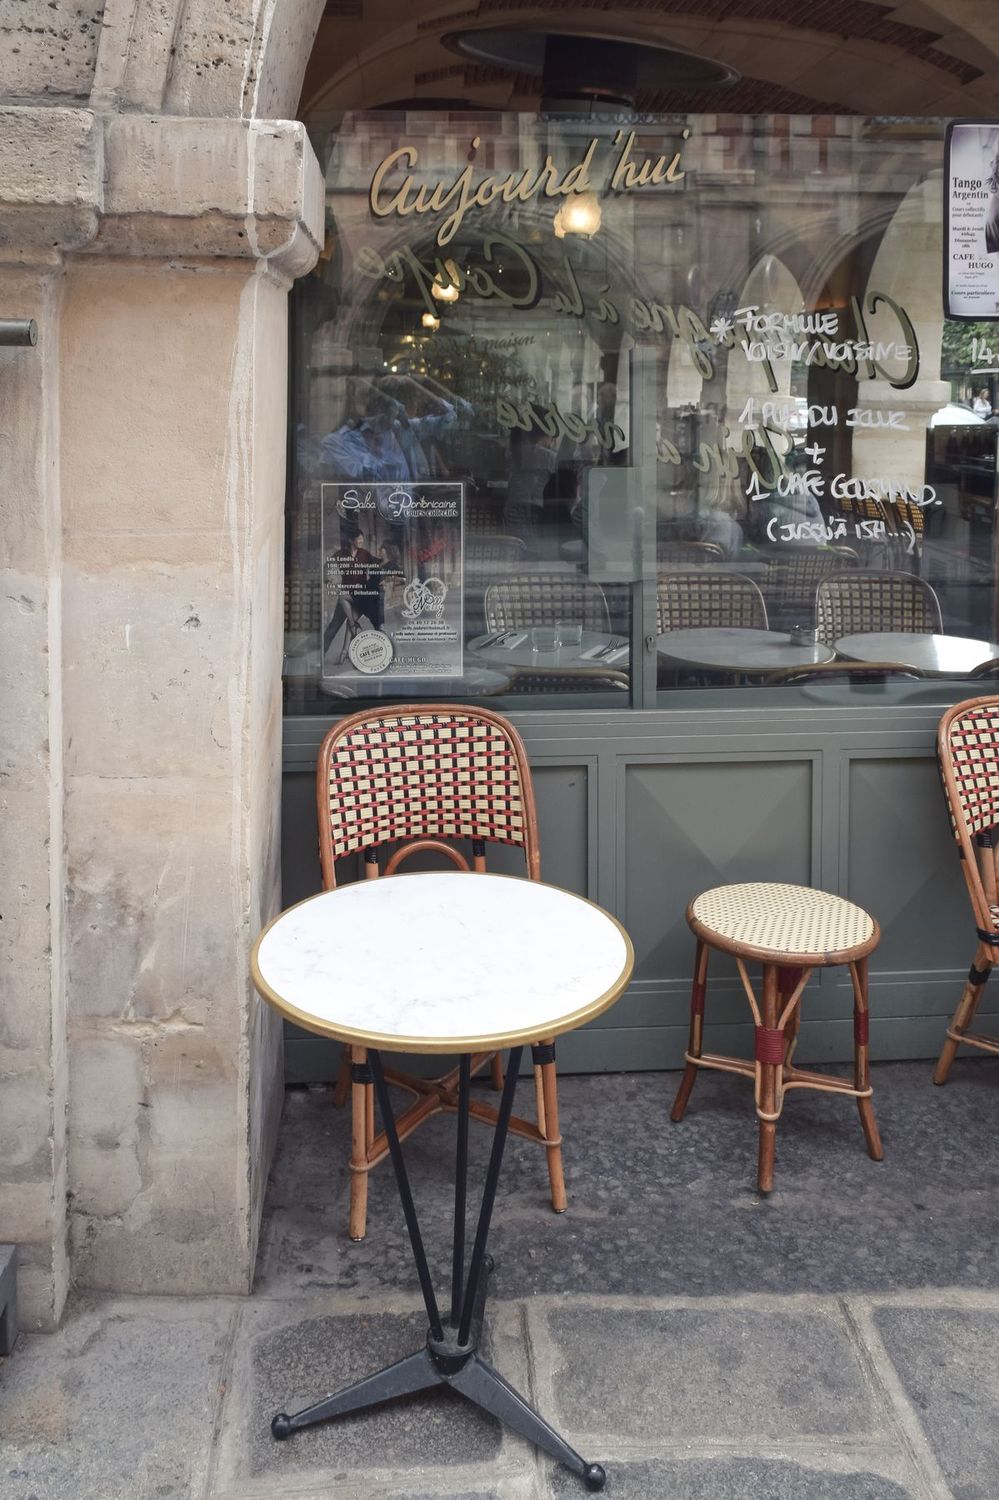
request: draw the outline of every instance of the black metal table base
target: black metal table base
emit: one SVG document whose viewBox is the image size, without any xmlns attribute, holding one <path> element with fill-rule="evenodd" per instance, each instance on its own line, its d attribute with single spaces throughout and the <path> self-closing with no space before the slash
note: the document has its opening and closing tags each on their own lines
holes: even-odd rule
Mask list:
<svg viewBox="0 0 999 1500">
<path fill-rule="evenodd" d="M 606 1475 L 600 1464 L 588 1464 L 479 1353 L 488 1277 L 493 1268 L 486 1246 L 520 1063 L 522 1048 L 514 1048 L 510 1054 L 467 1278 L 465 1274 L 465 1233 L 470 1082 L 470 1058 L 462 1057 L 459 1078 L 451 1310 L 446 1328 L 439 1311 L 378 1051 L 369 1051 L 369 1061 L 429 1321 L 426 1347 L 293 1415 L 278 1413 L 270 1426 L 275 1439 L 284 1439 L 304 1427 L 443 1385 L 451 1388 L 545 1451 L 581 1477 L 590 1491 L 602 1490 Z"/>
</svg>

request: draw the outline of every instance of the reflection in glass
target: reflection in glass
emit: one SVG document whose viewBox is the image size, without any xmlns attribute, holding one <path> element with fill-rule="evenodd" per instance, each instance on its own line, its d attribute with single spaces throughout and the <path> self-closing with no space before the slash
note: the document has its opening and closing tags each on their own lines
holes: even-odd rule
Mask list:
<svg viewBox="0 0 999 1500">
<path fill-rule="evenodd" d="M 554 118 L 408 111 L 347 116 L 327 144 L 327 246 L 316 270 L 293 291 L 292 426 L 286 584 L 286 707 L 289 713 L 331 712 L 329 664 L 346 656 L 359 630 L 388 637 L 376 691 L 391 697 L 393 673 L 407 699 L 478 690 L 511 705 L 666 705 L 676 689 L 794 684 L 785 655 L 808 640 L 846 661 L 837 644 L 852 636 L 928 635 L 980 643 L 932 659 L 979 664 L 998 656 L 994 556 L 999 367 L 992 327 L 944 322 L 940 300 L 942 131 L 936 124 L 843 118 L 699 116 Z M 344 516 L 324 529 L 323 486 L 389 486 L 423 508 L 420 533 Z M 435 578 L 448 593 L 441 617 L 462 633 L 459 656 L 400 645 L 404 590 L 416 584 L 429 611 Z M 677 657 L 665 636 L 676 630 L 765 632 L 730 669 Z M 531 631 L 568 630 L 556 673 L 530 663 Z M 460 493 L 461 527 L 432 526 L 434 485 Z M 926 654 L 912 648 L 909 661 L 877 655 L 873 664 L 925 673 Z M 336 696 L 366 697 L 365 682 L 339 675 Z M 678 153 L 681 170 L 659 181 L 651 164 Z"/>
</svg>

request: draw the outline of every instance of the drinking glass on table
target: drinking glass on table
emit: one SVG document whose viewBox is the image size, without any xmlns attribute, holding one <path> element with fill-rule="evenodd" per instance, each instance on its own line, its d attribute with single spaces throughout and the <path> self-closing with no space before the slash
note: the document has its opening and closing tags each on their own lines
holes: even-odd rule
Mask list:
<svg viewBox="0 0 999 1500">
<path fill-rule="evenodd" d="M 554 652 L 560 644 L 560 639 L 557 627 L 549 626 L 540 626 L 532 628 L 530 633 L 532 650 L 536 652 Z"/>
<path fill-rule="evenodd" d="M 556 629 L 559 645 L 568 648 L 578 651 L 581 645 L 582 633 L 582 624 L 571 622 L 558 622 Z"/>
</svg>

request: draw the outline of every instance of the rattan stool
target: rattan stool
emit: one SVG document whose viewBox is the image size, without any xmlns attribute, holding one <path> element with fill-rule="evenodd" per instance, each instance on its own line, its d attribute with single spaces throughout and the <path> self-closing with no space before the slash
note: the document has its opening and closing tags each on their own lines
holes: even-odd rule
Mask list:
<svg viewBox="0 0 999 1500">
<path fill-rule="evenodd" d="M 836 895 L 790 884 L 746 883 L 718 887 L 696 896 L 685 913 L 697 943 L 686 1069 L 671 1112 L 673 1122 L 682 1120 L 699 1068 L 704 1067 L 753 1077 L 759 1128 L 758 1189 L 766 1194 L 773 1186 L 776 1123 L 782 1112 L 784 1095 L 789 1088 L 803 1087 L 855 1096 L 870 1157 L 883 1160 L 883 1150 L 871 1102 L 868 1047 L 867 957 L 881 939 L 878 924 L 858 906 Z M 800 1021 L 800 998 L 814 968 L 848 964 L 854 992 L 854 1082 L 799 1069 L 792 1062 Z M 756 1024 L 755 1060 L 751 1061 L 702 1052 L 708 954 L 709 948 L 734 955 Z M 758 1001 L 746 969 L 747 958 L 763 962 L 762 999 Z"/>
</svg>

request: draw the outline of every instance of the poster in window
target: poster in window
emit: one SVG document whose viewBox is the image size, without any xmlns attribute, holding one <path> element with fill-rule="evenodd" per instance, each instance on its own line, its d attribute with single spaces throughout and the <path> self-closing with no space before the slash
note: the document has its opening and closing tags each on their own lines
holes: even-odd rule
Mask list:
<svg viewBox="0 0 999 1500">
<path fill-rule="evenodd" d="M 999 120 L 952 121 L 947 130 L 945 153 L 944 311 L 947 317 L 968 321 L 999 320 Z"/>
<path fill-rule="evenodd" d="M 323 593 L 322 677 L 360 684 L 377 676 L 425 679 L 459 676 L 462 671 L 463 607 L 463 485 L 455 482 L 383 483 L 325 483 L 321 484 Z"/>
</svg>

